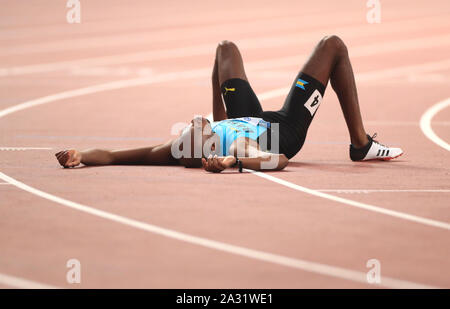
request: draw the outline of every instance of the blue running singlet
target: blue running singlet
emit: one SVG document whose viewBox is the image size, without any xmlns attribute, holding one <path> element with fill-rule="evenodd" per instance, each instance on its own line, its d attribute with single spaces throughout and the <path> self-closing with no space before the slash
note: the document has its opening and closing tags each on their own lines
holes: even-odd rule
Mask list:
<svg viewBox="0 0 450 309">
<path fill-rule="evenodd" d="M 270 122 L 265 121 L 261 118 L 251 117 L 244 117 L 238 118 L 228 119 L 216 122 L 211 122 L 212 131 L 218 135 L 220 139 L 220 143 L 222 150 L 220 155 L 224 156 L 229 155 L 229 149 L 231 145 L 237 138 L 242 137 L 246 137 L 252 139 L 256 141 L 260 135 L 267 131 L 268 128 L 270 128 Z"/>
</svg>

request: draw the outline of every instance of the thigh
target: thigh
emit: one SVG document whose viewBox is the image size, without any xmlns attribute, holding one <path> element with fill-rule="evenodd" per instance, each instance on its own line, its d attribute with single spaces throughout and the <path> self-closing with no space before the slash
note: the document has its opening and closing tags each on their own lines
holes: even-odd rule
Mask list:
<svg viewBox="0 0 450 309">
<path fill-rule="evenodd" d="M 239 50 L 235 44 L 229 41 L 222 41 L 219 45 L 217 49 L 216 57 L 219 81 L 223 98 L 226 106 L 228 118 L 251 117 L 260 117 L 262 112 L 262 108 L 257 97 L 249 83 L 244 69 L 243 60 Z"/>
<path fill-rule="evenodd" d="M 325 91 L 325 87 L 321 82 L 307 74 L 300 72 L 296 77 L 292 85 L 289 93 L 285 100 L 282 110 L 291 125 L 297 127 L 301 127 L 305 132 L 308 130 L 309 126 L 321 103 Z"/>
<path fill-rule="evenodd" d="M 316 46 L 308 59 L 300 71 L 312 77 L 324 85 L 327 86 L 328 81 L 336 61 L 336 53 L 338 41 L 335 36 L 328 36 L 321 39 Z"/>
<path fill-rule="evenodd" d="M 296 77 L 289 93 L 281 110 L 274 112 L 267 111 L 262 114 L 262 118 L 267 121 L 278 124 L 279 147 L 279 151 L 285 154 L 288 158 L 292 158 L 302 147 L 306 138 L 308 129 L 317 110 L 322 100 L 325 89 L 324 85 L 314 78 L 302 72 L 300 72 Z"/>
<path fill-rule="evenodd" d="M 309 58 L 295 79 L 288 95 L 285 101 L 282 109 L 290 120 L 297 125 L 301 125 L 306 132 L 321 102 L 327 85 L 338 55 L 337 51 L 341 50 L 338 46 L 342 40 L 334 36 L 329 36 L 323 38 L 317 45 Z"/>
<path fill-rule="evenodd" d="M 238 48 L 233 42 L 227 41 L 222 41 L 218 46 L 216 52 L 216 58 L 218 69 L 219 84 L 222 85 L 225 81 L 230 79 L 237 78 L 247 81 L 247 77 L 245 71 L 242 57 Z"/>
<path fill-rule="evenodd" d="M 256 95 L 250 85 L 248 81 L 238 78 L 233 78 L 227 80 L 222 83 L 221 88 L 222 93 L 224 101 L 226 106 L 226 110 L 228 118 L 251 117 L 261 117 L 262 112 L 262 108 L 258 99 Z"/>
<path fill-rule="evenodd" d="M 265 111 L 262 115 L 263 119 L 271 123 L 270 133 L 268 130 L 267 132 L 267 150 L 263 149 L 263 150 L 275 153 L 282 153 L 286 155 L 288 159 L 292 158 L 299 152 L 303 145 L 305 140 L 306 134 L 302 126 L 295 125 L 291 119 L 287 117 L 283 111 Z"/>
</svg>

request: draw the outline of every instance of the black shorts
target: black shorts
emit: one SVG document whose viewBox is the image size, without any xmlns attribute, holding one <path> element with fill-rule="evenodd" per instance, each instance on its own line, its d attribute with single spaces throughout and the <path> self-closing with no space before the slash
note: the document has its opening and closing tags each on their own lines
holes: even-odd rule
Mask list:
<svg viewBox="0 0 450 309">
<path fill-rule="evenodd" d="M 251 117 L 256 117 L 261 118 L 271 123 L 272 131 L 276 129 L 276 124 L 278 122 L 279 150 L 275 151 L 270 138 L 270 131 L 267 132 L 268 144 L 266 151 L 271 151 L 285 154 L 289 159 L 299 152 L 304 143 L 309 126 L 322 100 L 325 90 L 325 86 L 314 78 L 301 72 L 297 76 L 286 99 L 282 108 L 278 111 L 263 111 L 259 101 L 256 95 L 247 81 L 237 78 L 227 80 L 221 86 L 222 93 L 226 106 L 228 118 Z"/>
</svg>

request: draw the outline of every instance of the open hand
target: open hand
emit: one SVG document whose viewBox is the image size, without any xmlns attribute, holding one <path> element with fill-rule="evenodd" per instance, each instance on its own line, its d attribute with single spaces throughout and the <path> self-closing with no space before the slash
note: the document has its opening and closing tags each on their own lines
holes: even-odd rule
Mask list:
<svg viewBox="0 0 450 309">
<path fill-rule="evenodd" d="M 66 168 L 70 167 L 74 167 L 80 164 L 81 162 L 81 154 L 78 150 L 70 149 L 72 150 L 67 150 L 61 151 L 55 154 L 56 157 L 58 161 L 61 165 L 62 166 Z"/>
<path fill-rule="evenodd" d="M 210 155 L 207 159 L 203 158 L 202 157 L 202 162 L 203 168 L 207 171 L 218 173 L 219 173 L 225 169 L 230 167 L 234 165 L 237 159 L 233 156 L 219 157 L 216 155 L 214 156 Z"/>
</svg>

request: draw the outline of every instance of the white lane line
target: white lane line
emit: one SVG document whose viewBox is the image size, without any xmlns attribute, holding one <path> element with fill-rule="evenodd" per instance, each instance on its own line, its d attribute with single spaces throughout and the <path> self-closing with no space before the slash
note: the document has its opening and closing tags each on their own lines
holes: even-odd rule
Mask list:
<svg viewBox="0 0 450 309">
<path fill-rule="evenodd" d="M 15 112 L 59 100 L 81 96 L 89 94 L 118 89 L 146 85 L 162 82 L 166 82 L 176 80 L 197 78 L 211 75 L 211 68 L 200 69 L 176 72 L 171 72 L 153 76 L 148 76 L 129 79 L 124 79 L 112 82 L 85 87 L 59 93 L 24 102 L 7 108 L 0 111 L 0 118 Z M 378 70 L 364 73 L 356 74 L 356 78 L 360 81 L 369 81 L 380 78 L 383 78 L 383 74 L 389 74 L 390 77 L 397 77 L 412 71 L 421 72 L 428 69 L 436 70 L 442 68 L 450 67 L 450 58 L 442 61 L 435 61 L 415 66 L 409 65 L 387 70 Z M 285 87 L 265 92 L 257 97 L 261 100 L 266 100 L 281 96 L 286 96 L 289 91 L 290 87 Z M 265 61 L 266 68 L 271 64 Z M 262 69 L 265 67 L 260 67 L 257 69 Z"/>
<path fill-rule="evenodd" d="M 52 148 L 44 147 L 0 147 L 0 151 L 18 151 L 35 150 L 52 150 Z"/>
<path fill-rule="evenodd" d="M 450 190 L 440 189 L 391 189 L 393 190 L 387 189 L 314 189 L 315 191 L 324 192 L 346 193 L 415 193 L 413 192 L 422 193 L 450 193 Z"/>
<path fill-rule="evenodd" d="M 431 126 L 431 122 L 434 116 L 439 112 L 450 105 L 450 97 L 444 100 L 437 103 L 428 109 L 422 116 L 420 120 L 420 127 L 425 136 L 438 145 L 448 151 L 450 151 L 450 145 L 446 142 L 436 135 Z"/>
<path fill-rule="evenodd" d="M 216 44 L 197 44 L 197 45 L 158 50 L 154 50 L 129 54 L 106 56 L 65 61 L 30 65 L 6 68 L 0 68 L 0 77 L 5 76 L 41 73 L 69 69 L 75 66 L 95 66 L 141 62 L 145 62 L 157 60 L 179 58 L 211 54 L 215 49 Z M 437 47 L 450 46 L 450 35 L 437 35 L 419 38 L 380 42 L 376 44 L 360 46 L 353 46 L 351 49 L 351 58 L 363 56 L 378 55 L 385 53 L 419 49 L 427 49 Z M 278 36 L 274 37 L 255 38 L 239 40 L 237 43 L 242 50 L 257 49 L 268 47 L 314 42 L 324 33 L 322 29 L 320 33 L 316 33 L 298 36 L 298 33 L 289 35 L 282 38 Z M 301 59 L 306 58 L 309 54 L 280 58 L 276 61 L 280 66 L 285 65 L 290 65 L 297 63 Z M 367 33 L 363 31 L 355 32 L 354 27 L 349 27 L 348 32 L 343 36 L 346 38 L 363 36 L 366 37 Z M 267 61 L 274 62 L 274 60 L 259 61 L 260 65 L 264 66 Z"/>
<path fill-rule="evenodd" d="M 182 78 L 193 78 L 201 76 L 206 73 L 204 69 L 185 72 L 177 72 L 165 74 L 158 77 L 130 79 L 92 86 L 59 93 L 28 101 L 8 108 L 0 111 L 0 118 L 12 113 L 32 107 L 60 100 L 84 95 L 99 92 L 128 87 L 150 84 L 156 82 L 175 80 Z M 332 275 L 359 281 L 365 282 L 365 275 L 361 278 L 361 273 L 326 265 L 298 260 L 272 254 L 234 246 L 200 238 L 186 234 L 188 240 L 192 242 L 196 240 L 198 245 L 211 245 L 212 248 L 266 261 L 276 262 L 280 264 L 300 269 L 307 269 L 310 271 L 327 275 Z M 184 234 L 148 224 L 118 216 L 87 207 L 79 210 L 91 213 L 99 213 L 112 220 L 126 224 L 131 223 L 142 229 L 155 232 L 165 233 L 166 236 L 181 239 Z M 34 194 L 38 192 L 51 199 L 56 198 L 59 202 L 64 201 L 68 203 L 64 206 L 85 206 L 70 201 L 61 199 L 52 195 L 30 187 L 2 173 L 0 173 L 2 179 L 7 180 L 11 183 L 15 183 L 17 187 Z M 393 279 L 385 278 L 383 284 L 390 287 L 405 287 L 404 281 Z M 409 282 L 406 284 L 410 287 L 419 286 Z M 315 194 L 326 194 L 308 189 Z M 210 68 L 208 68 L 206 74 L 210 74 Z M 29 188 L 32 190 L 27 190 L 23 188 Z M 343 199 L 335 197 L 342 201 Z M 349 200 L 344 201 L 354 202 Z"/>
<path fill-rule="evenodd" d="M 82 136 L 53 135 L 16 135 L 15 138 L 25 139 L 44 140 L 61 140 L 65 141 L 72 140 L 91 140 L 114 141 L 164 141 L 166 138 L 162 136 L 154 136 L 144 137 L 132 136 L 128 137 L 112 136 L 86 136 L 82 135 Z M 49 150 L 53 148 L 48 148 Z M 42 149 L 48 149 L 44 148 Z"/>
<path fill-rule="evenodd" d="M 157 76 L 141 77 L 139 78 L 127 79 L 80 88 L 74 90 L 66 91 L 36 99 L 27 101 L 26 102 L 9 107 L 0 111 L 0 118 L 12 113 L 14 113 L 22 110 L 56 101 L 100 92 L 143 85 L 147 85 L 160 82 L 164 82 L 176 80 L 196 78 L 206 76 L 210 74 L 210 68 L 206 69 L 201 69 L 161 74 Z"/>
<path fill-rule="evenodd" d="M 58 289 L 58 287 L 40 283 L 33 281 L 13 276 L 2 274 L 0 272 L 0 284 L 2 284 L 11 287 L 22 289 Z"/>
<path fill-rule="evenodd" d="M 170 238 L 212 249 L 261 261 L 293 268 L 317 274 L 339 278 L 367 284 L 366 273 L 351 270 L 339 267 L 303 260 L 251 249 L 188 234 L 150 224 L 125 217 L 68 200 L 56 196 L 37 189 L 16 180 L 0 172 L 0 178 L 23 190 L 40 197 L 54 202 L 60 205 L 125 225 L 142 230 Z M 437 288 L 430 286 L 416 283 L 387 277 L 382 277 L 381 285 L 390 288 Z"/>
<path fill-rule="evenodd" d="M 295 190 L 343 204 L 362 209 L 394 217 L 405 220 L 422 224 L 447 230 L 450 230 L 450 224 L 445 222 L 429 219 L 405 213 L 391 210 L 368 204 L 351 200 L 310 189 L 290 182 L 288 181 L 277 178 L 266 173 L 259 172 L 246 169 L 246 171 L 251 173 L 257 176 L 279 184 Z"/>
<path fill-rule="evenodd" d="M 383 126 L 420 126 L 420 122 L 414 121 L 372 121 L 368 120 L 370 121 L 364 121 L 364 125 Z M 434 121 L 432 126 L 450 126 L 450 121 Z"/>
<path fill-rule="evenodd" d="M 10 107 L 0 111 L 0 118 L 12 113 L 32 107 L 56 101 L 99 92 L 128 87 L 151 84 L 152 83 L 199 77 L 206 73 L 210 74 L 209 69 L 200 69 L 190 71 L 169 73 L 156 76 L 142 78 L 128 79 L 87 87 L 59 93 L 29 101 Z M 265 179 L 271 180 L 278 180 L 289 187 L 298 189 L 302 187 L 301 191 L 349 205 L 400 218 L 431 226 L 445 229 L 449 229 L 450 225 L 447 223 L 411 215 L 406 213 L 400 213 L 375 206 L 356 202 L 338 197 L 334 197 L 331 195 L 295 185 L 295 184 L 270 176 Z M 258 97 L 262 100 L 275 97 L 274 91 L 264 92 Z M 375 72 L 364 73 L 367 75 L 379 76 L 376 70 Z M 404 72 L 399 68 L 395 68 L 396 72 Z M 436 63 L 432 61 L 431 67 L 435 68 Z M 279 91 L 275 95 L 278 96 L 282 94 Z M 410 66 L 407 66 L 409 71 Z M 284 92 L 284 96 L 287 92 Z"/>
</svg>

